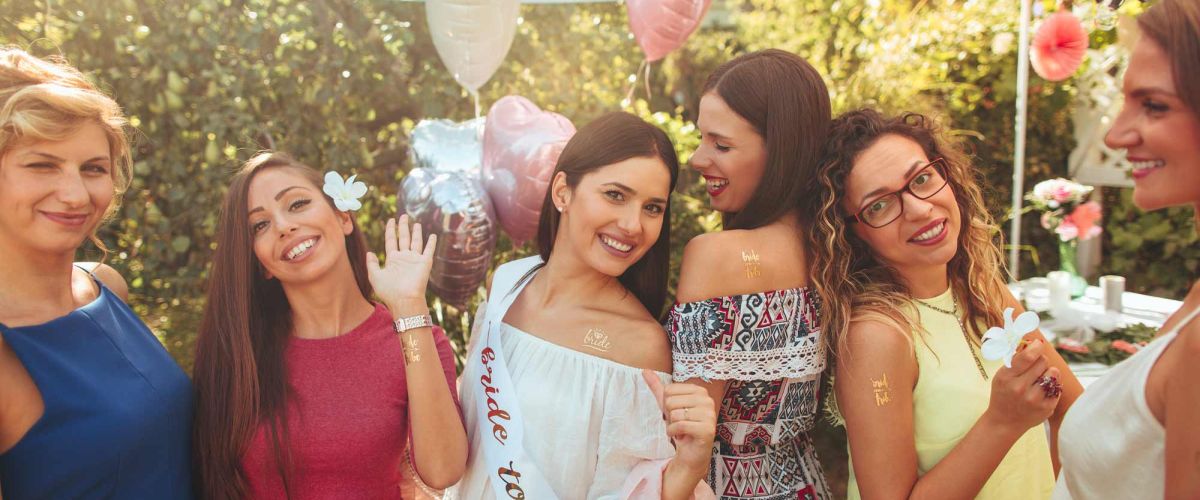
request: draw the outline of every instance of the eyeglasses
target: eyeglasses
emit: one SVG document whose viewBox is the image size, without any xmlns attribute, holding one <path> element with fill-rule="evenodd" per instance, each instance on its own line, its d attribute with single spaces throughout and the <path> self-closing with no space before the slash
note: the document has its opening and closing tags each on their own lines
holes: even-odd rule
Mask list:
<svg viewBox="0 0 1200 500">
<path fill-rule="evenodd" d="M 918 199 L 925 200 L 940 192 L 947 185 L 945 160 L 938 157 L 920 169 L 916 174 L 911 177 L 902 189 L 880 196 L 872 200 L 862 209 L 855 214 L 846 217 L 847 221 L 863 223 L 873 228 L 880 228 L 889 224 L 899 218 L 903 212 L 903 201 L 900 196 L 906 192 Z"/>
</svg>

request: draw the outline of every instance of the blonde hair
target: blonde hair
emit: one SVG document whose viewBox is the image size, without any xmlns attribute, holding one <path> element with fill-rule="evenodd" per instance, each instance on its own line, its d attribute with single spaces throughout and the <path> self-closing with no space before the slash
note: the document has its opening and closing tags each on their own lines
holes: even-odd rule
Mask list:
<svg viewBox="0 0 1200 500">
<path fill-rule="evenodd" d="M 874 320 L 896 328 L 907 336 L 911 344 L 916 335 L 924 336 L 910 291 L 896 270 L 877 258 L 871 248 L 850 230 L 842 204 L 848 175 L 857 156 L 885 134 L 908 138 L 920 145 L 930 159 L 941 157 L 945 160 L 948 184 L 955 196 L 962 222 L 958 238 L 958 250 L 948 263 L 948 278 L 956 301 L 965 313 L 964 323 L 976 343 L 982 343 L 982 325 L 1002 324 L 1001 316 L 1006 296 L 1002 276 L 1001 257 L 994 222 L 986 208 L 975 174 L 964 153 L 950 141 L 934 121 L 920 114 L 909 113 L 896 117 L 886 117 L 871 109 L 861 109 L 844 114 L 835 120 L 815 179 L 817 184 L 804 212 L 810 219 L 806 227 L 811 227 L 810 247 L 814 257 L 814 284 L 821 296 L 824 327 L 838 353 L 844 352 L 847 330 L 852 322 Z"/>
<path fill-rule="evenodd" d="M 38 58 L 17 47 L 0 47 L 0 159 L 19 143 L 36 141 L 60 141 L 69 138 L 87 123 L 95 123 L 103 129 L 108 139 L 115 189 L 115 199 L 104 215 L 104 221 L 114 215 L 132 179 L 132 164 L 129 140 L 126 131 L 127 121 L 117 103 L 90 83 L 79 70 L 69 65 L 60 58 Z M 107 254 L 107 249 L 93 232 L 89 239 Z"/>
</svg>

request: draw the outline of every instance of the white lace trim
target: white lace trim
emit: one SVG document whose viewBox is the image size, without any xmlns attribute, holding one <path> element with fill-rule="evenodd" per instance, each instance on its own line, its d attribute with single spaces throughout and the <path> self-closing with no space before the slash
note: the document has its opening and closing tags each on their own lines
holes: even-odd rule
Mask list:
<svg viewBox="0 0 1200 500">
<path fill-rule="evenodd" d="M 810 344 L 767 351 L 731 351 L 712 349 L 697 354 L 673 353 L 674 381 L 681 382 L 693 378 L 742 381 L 763 380 L 775 380 L 787 378 L 799 378 L 822 373 L 826 366 L 826 357 L 820 341 Z"/>
</svg>

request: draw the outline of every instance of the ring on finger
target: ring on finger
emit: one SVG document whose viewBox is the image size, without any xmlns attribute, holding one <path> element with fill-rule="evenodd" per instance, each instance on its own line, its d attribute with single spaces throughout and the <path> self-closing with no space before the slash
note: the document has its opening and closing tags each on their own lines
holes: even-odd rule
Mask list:
<svg viewBox="0 0 1200 500">
<path fill-rule="evenodd" d="M 690 420 L 689 416 L 689 412 L 690 408 L 684 407 L 683 410 L 684 416 L 683 420 L 688 421 L 686 420 Z"/>
<path fill-rule="evenodd" d="M 1057 377 L 1047 376 L 1042 376 L 1037 379 L 1036 383 L 1043 391 L 1046 398 L 1053 398 L 1059 396 L 1062 391 L 1062 386 Z"/>
</svg>

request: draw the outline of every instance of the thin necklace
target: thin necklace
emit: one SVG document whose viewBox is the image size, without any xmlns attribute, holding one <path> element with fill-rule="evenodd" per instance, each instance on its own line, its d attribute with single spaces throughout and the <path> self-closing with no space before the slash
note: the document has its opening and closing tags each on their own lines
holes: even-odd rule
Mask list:
<svg viewBox="0 0 1200 500">
<path fill-rule="evenodd" d="M 953 316 L 957 322 L 979 371 L 984 380 L 988 380 L 989 378 L 978 356 L 968 335 L 967 330 L 958 312 L 957 300 L 953 301 L 954 307 L 953 311 L 940 308 L 920 299 L 913 299 L 920 304 L 937 312 Z"/>
</svg>

